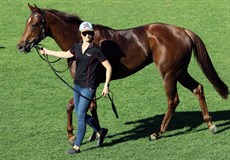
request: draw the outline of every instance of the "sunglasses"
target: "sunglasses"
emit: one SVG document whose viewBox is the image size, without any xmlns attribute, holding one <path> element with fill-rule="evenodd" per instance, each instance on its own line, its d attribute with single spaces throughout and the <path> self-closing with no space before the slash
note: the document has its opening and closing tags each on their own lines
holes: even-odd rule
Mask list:
<svg viewBox="0 0 230 160">
<path fill-rule="evenodd" d="M 81 33 L 83 34 L 81 35 L 86 36 L 88 34 L 90 36 L 94 36 L 94 32 L 92 31 L 86 31 Z"/>
</svg>

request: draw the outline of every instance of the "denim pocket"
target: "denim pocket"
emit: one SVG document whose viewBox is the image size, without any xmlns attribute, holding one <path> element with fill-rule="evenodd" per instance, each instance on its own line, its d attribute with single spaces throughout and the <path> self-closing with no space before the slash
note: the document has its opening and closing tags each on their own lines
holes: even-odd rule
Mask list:
<svg viewBox="0 0 230 160">
<path fill-rule="evenodd" d="M 89 88 L 90 92 L 93 94 L 95 94 L 96 90 L 92 88 Z"/>
</svg>

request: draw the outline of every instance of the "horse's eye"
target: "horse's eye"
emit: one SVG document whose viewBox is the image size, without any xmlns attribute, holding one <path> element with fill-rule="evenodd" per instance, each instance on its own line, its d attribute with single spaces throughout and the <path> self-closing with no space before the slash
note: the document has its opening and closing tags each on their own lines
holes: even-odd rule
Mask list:
<svg viewBox="0 0 230 160">
<path fill-rule="evenodd" d="M 35 29 L 38 25 L 38 23 L 32 25 L 32 29 Z"/>
</svg>

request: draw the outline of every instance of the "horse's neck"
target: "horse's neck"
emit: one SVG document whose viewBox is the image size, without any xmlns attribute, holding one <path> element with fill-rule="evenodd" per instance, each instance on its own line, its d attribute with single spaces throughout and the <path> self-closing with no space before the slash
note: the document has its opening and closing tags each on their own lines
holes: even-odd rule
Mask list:
<svg viewBox="0 0 230 160">
<path fill-rule="evenodd" d="M 47 22 L 46 22 L 49 26 L 49 34 L 46 36 L 49 36 L 53 38 L 62 50 L 66 50 L 70 49 L 71 46 L 76 42 L 80 42 L 80 35 L 78 35 L 78 26 L 75 24 L 66 24 L 66 22 L 62 21 L 62 20 L 51 13 L 48 12 L 46 15 L 47 15 Z"/>
</svg>

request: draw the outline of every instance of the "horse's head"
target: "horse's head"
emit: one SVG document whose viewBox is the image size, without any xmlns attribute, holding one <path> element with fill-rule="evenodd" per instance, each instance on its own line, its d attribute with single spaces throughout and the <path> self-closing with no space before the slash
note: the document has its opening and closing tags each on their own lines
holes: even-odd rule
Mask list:
<svg viewBox="0 0 230 160">
<path fill-rule="evenodd" d="M 29 4 L 28 5 L 32 13 L 31 14 L 26 24 L 26 26 L 24 32 L 17 45 L 18 50 L 25 53 L 29 53 L 31 49 L 34 45 L 38 44 L 41 40 L 45 38 L 46 35 L 45 34 L 46 29 L 45 26 L 45 18 L 44 11 L 40 9 L 35 5 L 34 6 L 34 7 Z"/>
</svg>

